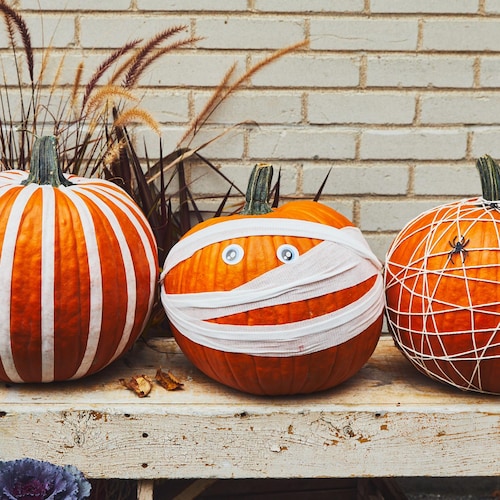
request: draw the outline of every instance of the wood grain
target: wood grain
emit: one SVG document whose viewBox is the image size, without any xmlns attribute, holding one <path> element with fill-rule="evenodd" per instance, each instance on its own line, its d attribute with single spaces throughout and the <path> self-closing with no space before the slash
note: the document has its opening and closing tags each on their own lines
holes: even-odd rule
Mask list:
<svg viewBox="0 0 500 500">
<path fill-rule="evenodd" d="M 41 385 L 0 386 L 0 461 L 28 456 L 61 464 L 73 464 L 91 478 L 258 478 L 428 476 L 500 476 L 500 401 L 498 397 L 463 392 L 431 380 L 417 372 L 394 346 L 391 339 L 382 337 L 374 354 L 365 367 L 352 379 L 332 390 L 307 396 L 271 398 L 246 395 L 209 380 L 189 363 L 171 339 L 154 339 L 147 345 L 140 341 L 124 358 L 99 374 L 79 381 Z M 167 391 L 155 383 L 149 397 L 141 398 L 123 387 L 119 380 L 143 374 L 153 379 L 158 367 L 169 370 L 184 383 L 184 390 Z"/>
</svg>

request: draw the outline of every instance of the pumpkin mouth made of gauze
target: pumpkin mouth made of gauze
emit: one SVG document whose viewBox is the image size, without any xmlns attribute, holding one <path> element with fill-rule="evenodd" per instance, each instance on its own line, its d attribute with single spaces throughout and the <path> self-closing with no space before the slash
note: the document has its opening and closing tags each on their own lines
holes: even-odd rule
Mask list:
<svg viewBox="0 0 500 500">
<path fill-rule="evenodd" d="M 340 229 L 314 222 L 281 218 L 272 218 L 255 220 L 243 218 L 212 225 L 191 234 L 175 245 L 167 257 L 161 278 L 162 282 L 168 272 L 181 262 L 189 258 L 197 251 L 213 243 L 226 241 L 228 233 L 238 238 L 271 235 L 292 236 L 319 239 L 319 243 L 289 263 L 283 263 L 248 282 L 231 290 L 190 293 L 170 293 L 161 286 L 161 299 L 170 321 L 177 330 L 194 342 L 220 351 L 245 353 L 260 356 L 292 356 L 320 351 L 343 343 L 363 332 L 379 318 L 384 306 L 383 284 L 380 262 L 370 250 L 359 229 L 349 225 Z M 230 318 L 252 310 L 278 307 L 288 304 L 292 309 L 294 303 L 323 297 L 332 294 L 332 306 L 320 315 L 282 324 L 244 324 L 232 323 Z M 346 303 L 336 304 L 334 294 L 347 289 L 352 289 L 351 299 Z M 357 285 L 368 281 L 372 285 L 362 294 L 356 291 Z"/>
</svg>

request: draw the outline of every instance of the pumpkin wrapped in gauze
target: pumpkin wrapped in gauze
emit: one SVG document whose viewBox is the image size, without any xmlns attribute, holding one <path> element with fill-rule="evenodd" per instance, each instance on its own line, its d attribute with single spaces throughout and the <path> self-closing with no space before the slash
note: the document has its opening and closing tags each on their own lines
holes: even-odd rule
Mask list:
<svg viewBox="0 0 500 500">
<path fill-rule="evenodd" d="M 161 277 L 161 298 L 178 342 L 192 362 L 210 376 L 221 382 L 244 391 L 259 394 L 290 394 L 322 390 L 338 384 L 358 371 L 372 353 L 379 337 L 383 307 L 383 283 L 380 263 L 369 248 L 360 231 L 344 217 L 325 205 L 306 201 L 288 203 L 276 210 L 262 209 L 268 192 L 255 192 L 268 183 L 270 166 L 259 164 L 251 177 L 246 206 L 258 207 L 258 214 L 246 213 L 207 221 L 197 226 L 175 245 L 167 257 Z M 254 180 L 260 174 L 262 181 Z"/>
</svg>

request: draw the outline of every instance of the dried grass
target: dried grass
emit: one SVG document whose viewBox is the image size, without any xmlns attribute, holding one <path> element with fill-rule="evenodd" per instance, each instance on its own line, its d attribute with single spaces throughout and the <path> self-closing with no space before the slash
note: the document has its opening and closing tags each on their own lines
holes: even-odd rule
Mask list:
<svg viewBox="0 0 500 500">
<path fill-rule="evenodd" d="M 138 107 L 134 107 L 123 111 L 114 122 L 114 127 L 126 127 L 129 125 L 137 123 L 142 123 L 146 125 L 159 135 L 161 135 L 160 127 L 158 123 L 149 112 L 144 109 Z"/>
</svg>

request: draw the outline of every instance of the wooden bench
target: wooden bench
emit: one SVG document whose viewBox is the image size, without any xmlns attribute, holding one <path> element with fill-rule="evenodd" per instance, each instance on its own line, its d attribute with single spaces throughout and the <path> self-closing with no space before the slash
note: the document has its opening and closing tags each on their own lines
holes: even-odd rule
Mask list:
<svg viewBox="0 0 500 500">
<path fill-rule="evenodd" d="M 382 337 L 374 355 L 359 373 L 341 386 L 322 393 L 295 397 L 256 397 L 234 391 L 208 379 L 187 361 L 172 339 L 152 339 L 146 344 L 142 341 L 125 357 L 97 375 L 79 381 L 41 385 L 0 385 L 0 460 L 31 457 L 59 464 L 74 464 L 90 478 L 132 478 L 138 480 L 138 499 L 152 500 L 154 479 L 196 478 L 203 480 L 218 478 L 329 478 L 416 476 L 500 476 L 500 401 L 499 397 L 463 392 L 430 380 L 412 368 L 388 337 Z M 143 374 L 154 378 L 158 366 L 169 370 L 185 384 L 183 390 L 167 391 L 156 384 L 148 397 L 140 398 L 122 386 L 120 380 Z"/>
</svg>

